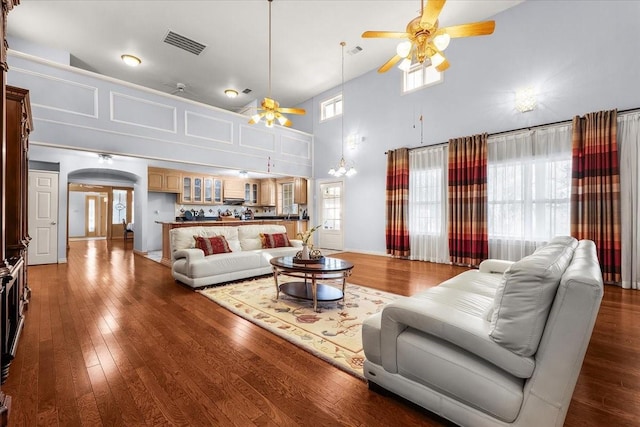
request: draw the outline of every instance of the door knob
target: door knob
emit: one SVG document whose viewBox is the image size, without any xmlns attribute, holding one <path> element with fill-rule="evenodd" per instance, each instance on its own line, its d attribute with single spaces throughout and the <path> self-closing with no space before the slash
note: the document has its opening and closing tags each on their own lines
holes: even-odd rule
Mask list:
<svg viewBox="0 0 640 427">
<path fill-rule="evenodd" d="M 51 224 L 52 225 L 56 225 L 57 224 L 56 221 L 52 221 Z"/>
</svg>

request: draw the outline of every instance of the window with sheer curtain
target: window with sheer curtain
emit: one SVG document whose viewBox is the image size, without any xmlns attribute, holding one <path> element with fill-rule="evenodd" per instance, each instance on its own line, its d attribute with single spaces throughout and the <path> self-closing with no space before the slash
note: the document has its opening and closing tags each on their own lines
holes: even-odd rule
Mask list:
<svg viewBox="0 0 640 427">
<path fill-rule="evenodd" d="M 412 150 L 409 154 L 409 235 L 411 252 L 410 259 L 444 263 L 449 263 L 449 252 L 447 226 L 447 196 L 448 182 L 447 175 L 448 171 L 447 166 L 448 150 L 447 145 L 417 150 Z"/>
<path fill-rule="evenodd" d="M 546 243 L 555 235 L 570 235 L 570 218 L 569 213 L 571 189 L 571 125 L 564 125 L 548 128 L 490 137 L 488 141 L 488 174 L 487 178 L 488 208 L 489 257 L 516 261 L 533 252 L 537 247 Z"/>
</svg>

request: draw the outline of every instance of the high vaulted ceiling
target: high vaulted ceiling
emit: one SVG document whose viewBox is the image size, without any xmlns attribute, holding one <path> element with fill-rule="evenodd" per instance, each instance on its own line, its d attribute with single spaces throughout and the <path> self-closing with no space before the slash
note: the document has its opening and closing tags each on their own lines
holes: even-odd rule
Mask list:
<svg viewBox="0 0 640 427">
<path fill-rule="evenodd" d="M 185 84 L 185 90 L 179 96 L 235 111 L 268 95 L 268 0 L 198 1 L 179 0 L 167 1 L 140 0 L 64 1 L 22 0 L 20 5 L 11 12 L 8 21 L 8 35 L 27 42 L 68 52 L 71 56 L 71 65 L 167 93 L 177 92 L 177 83 Z M 345 79 L 349 80 L 377 68 L 394 55 L 398 39 L 361 39 L 364 30 L 404 31 L 406 24 L 420 13 L 420 1 L 344 0 L 274 0 L 272 6 L 272 95 L 283 106 L 294 106 L 324 91 L 340 84 L 341 41 L 345 41 Z M 440 17 L 440 27 L 484 20 L 524 0 L 477 1 L 448 0 Z M 207 46 L 198 56 L 163 42 L 169 30 Z M 142 59 L 142 64 L 135 68 L 125 66 L 119 58 L 126 53 L 135 55 Z M 236 99 L 229 99 L 223 93 L 229 87 L 241 93 Z M 460 38 L 451 43 L 450 49 L 466 41 Z M 348 53 L 358 45 L 363 50 L 353 55 Z M 242 94 L 243 89 L 252 89 L 249 94 Z"/>
</svg>

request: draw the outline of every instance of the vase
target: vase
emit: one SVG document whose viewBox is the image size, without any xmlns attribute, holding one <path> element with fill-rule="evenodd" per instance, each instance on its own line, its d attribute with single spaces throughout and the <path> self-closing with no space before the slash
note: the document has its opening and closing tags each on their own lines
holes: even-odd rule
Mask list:
<svg viewBox="0 0 640 427">
<path fill-rule="evenodd" d="M 307 244 L 303 243 L 302 246 L 301 260 L 308 260 L 310 259 L 309 254 L 309 248 Z"/>
</svg>

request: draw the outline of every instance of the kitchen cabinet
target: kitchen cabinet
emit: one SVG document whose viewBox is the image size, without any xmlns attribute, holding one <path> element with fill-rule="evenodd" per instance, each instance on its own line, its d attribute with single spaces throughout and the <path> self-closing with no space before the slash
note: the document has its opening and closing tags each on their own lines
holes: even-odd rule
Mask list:
<svg viewBox="0 0 640 427">
<path fill-rule="evenodd" d="M 182 204 L 222 204 L 222 181 L 218 178 L 207 175 L 194 175 L 184 174 L 182 177 L 182 192 L 178 196 L 178 202 Z"/>
<path fill-rule="evenodd" d="M 294 178 L 294 203 L 299 205 L 302 204 L 307 204 L 307 179 L 303 178 Z"/>
<path fill-rule="evenodd" d="M 245 192 L 244 181 L 239 179 L 225 179 L 223 182 L 223 199 L 245 199 Z"/>
<path fill-rule="evenodd" d="M 148 191 L 155 192 L 180 193 L 181 189 L 181 183 L 182 179 L 180 171 L 169 169 L 150 167 L 148 169 Z"/>
<path fill-rule="evenodd" d="M 249 205 L 253 206 L 258 205 L 259 197 L 259 190 L 260 184 L 256 181 L 248 181 L 244 183 L 244 197 L 245 205 Z"/>
<path fill-rule="evenodd" d="M 308 220 L 286 220 L 281 223 L 286 227 L 287 236 L 290 240 L 294 239 L 301 240 L 297 233 L 304 233 L 308 228 Z"/>
<path fill-rule="evenodd" d="M 260 206 L 276 206 L 276 183 L 275 179 L 262 179 L 260 182 Z"/>
</svg>

